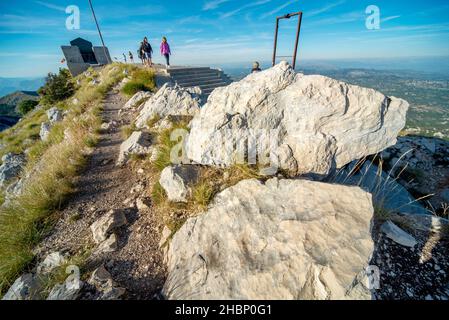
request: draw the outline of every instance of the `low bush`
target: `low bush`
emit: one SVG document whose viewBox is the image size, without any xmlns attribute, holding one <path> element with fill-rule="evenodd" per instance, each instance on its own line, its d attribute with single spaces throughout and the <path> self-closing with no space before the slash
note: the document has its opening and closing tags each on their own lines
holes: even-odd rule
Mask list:
<svg viewBox="0 0 449 320">
<path fill-rule="evenodd" d="M 18 112 L 23 116 L 35 108 L 39 103 L 38 101 L 34 100 L 23 100 L 25 101 L 20 102 L 17 107 Z"/>
<path fill-rule="evenodd" d="M 155 91 L 156 87 L 156 83 L 155 74 L 153 71 L 144 69 L 139 69 L 134 71 L 131 75 L 131 80 L 123 86 L 122 91 L 123 94 L 129 97 L 140 91 Z"/>
<path fill-rule="evenodd" d="M 70 97 L 74 94 L 75 90 L 75 86 L 72 77 L 70 73 L 67 69 L 60 69 L 59 74 L 49 73 L 46 79 L 44 86 L 39 89 L 38 92 L 41 97 L 41 102 L 47 105 L 53 104 L 57 102 L 62 101 Z"/>
</svg>

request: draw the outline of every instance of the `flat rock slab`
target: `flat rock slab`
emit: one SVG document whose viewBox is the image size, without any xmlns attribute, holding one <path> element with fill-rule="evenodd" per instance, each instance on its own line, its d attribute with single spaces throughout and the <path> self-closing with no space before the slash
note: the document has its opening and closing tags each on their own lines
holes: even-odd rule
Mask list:
<svg viewBox="0 0 449 320">
<path fill-rule="evenodd" d="M 349 187 L 302 180 L 286 180 L 270 179 L 265 184 L 254 179 L 242 181 L 218 194 L 206 212 L 188 220 L 173 236 L 167 253 L 168 277 L 162 292 L 169 299 L 370 299 L 370 292 L 362 289 L 356 279 L 368 264 L 374 247 L 370 232 L 373 209 L 370 194 L 357 187 Z"/>
</svg>

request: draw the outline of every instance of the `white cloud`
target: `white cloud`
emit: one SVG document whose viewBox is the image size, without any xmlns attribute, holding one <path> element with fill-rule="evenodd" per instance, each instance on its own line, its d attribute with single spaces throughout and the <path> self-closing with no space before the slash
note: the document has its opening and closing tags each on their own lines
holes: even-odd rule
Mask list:
<svg viewBox="0 0 449 320">
<path fill-rule="evenodd" d="M 346 0 L 341 0 L 336 2 L 328 4 L 326 6 L 310 11 L 305 13 L 305 16 L 310 17 L 318 15 L 322 13 L 324 13 L 346 2 Z"/>
<path fill-rule="evenodd" d="M 291 0 L 273 9 L 273 10 L 266 13 L 261 16 L 261 18 L 265 18 L 269 16 L 271 16 L 285 8 L 294 3 L 298 3 L 299 5 L 299 1 L 297 0 Z"/>
<path fill-rule="evenodd" d="M 244 10 L 271 2 L 271 0 L 259 0 L 259 1 L 251 3 L 249 3 L 231 11 L 224 13 L 219 17 L 221 18 L 227 18 L 232 16 Z"/>
<path fill-rule="evenodd" d="M 219 6 L 223 4 L 232 1 L 230 0 L 212 0 L 210 1 L 206 1 L 203 6 L 203 9 L 204 11 L 211 10 L 218 8 Z"/>
<path fill-rule="evenodd" d="M 65 12 L 66 8 L 61 6 L 56 5 L 52 3 L 41 1 L 36 1 L 34 2 L 42 6 L 55 10 Z"/>
<path fill-rule="evenodd" d="M 396 16 L 391 16 L 381 19 L 381 22 L 384 22 L 396 19 L 402 17 L 399 15 L 394 15 Z"/>
</svg>

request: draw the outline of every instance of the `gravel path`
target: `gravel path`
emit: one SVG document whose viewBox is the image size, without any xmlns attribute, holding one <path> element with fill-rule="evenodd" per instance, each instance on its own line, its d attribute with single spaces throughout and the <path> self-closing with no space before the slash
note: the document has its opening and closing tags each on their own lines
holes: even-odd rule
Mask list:
<svg viewBox="0 0 449 320">
<path fill-rule="evenodd" d="M 150 299 L 159 291 L 165 281 L 165 271 L 162 261 L 162 255 L 158 245 L 162 227 L 150 208 L 138 210 L 135 205 L 135 199 L 140 198 L 148 198 L 149 177 L 144 173 L 139 174 L 133 171 L 129 165 L 118 167 L 114 164 L 117 159 L 122 138 L 119 127 L 130 123 L 130 119 L 126 116 L 119 118 L 118 112 L 126 101 L 114 90 L 107 95 L 104 107 L 103 122 L 115 122 L 111 129 L 101 135 L 99 143 L 90 156 L 85 171 L 81 174 L 76 186 L 76 190 L 60 213 L 60 217 L 52 233 L 44 240 L 36 251 L 41 260 L 46 254 L 57 251 L 74 255 L 94 246 L 89 226 L 104 214 L 112 209 L 123 209 L 129 223 L 117 230 L 118 240 L 118 250 L 112 253 L 90 256 L 88 264 L 88 272 L 103 264 L 118 284 L 128 290 L 124 298 L 133 299 Z M 89 299 L 91 294 L 88 288 L 82 293 L 81 298 Z"/>
</svg>

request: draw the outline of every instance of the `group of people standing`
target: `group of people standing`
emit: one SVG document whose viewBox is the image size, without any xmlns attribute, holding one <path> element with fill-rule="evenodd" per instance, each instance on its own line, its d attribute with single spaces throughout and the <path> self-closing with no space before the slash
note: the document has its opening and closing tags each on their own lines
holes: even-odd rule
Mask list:
<svg viewBox="0 0 449 320">
<path fill-rule="evenodd" d="M 153 63 L 152 60 L 153 50 L 151 45 L 149 42 L 147 37 L 144 37 L 143 41 L 140 44 L 138 51 L 138 55 L 142 62 L 144 66 L 152 67 Z M 165 57 L 166 63 L 166 67 L 170 69 L 170 60 L 171 50 L 166 37 L 163 37 L 160 46 L 160 51 L 161 55 Z M 133 55 L 130 51 L 129 53 L 129 58 L 132 64 L 134 62 Z"/>
</svg>

